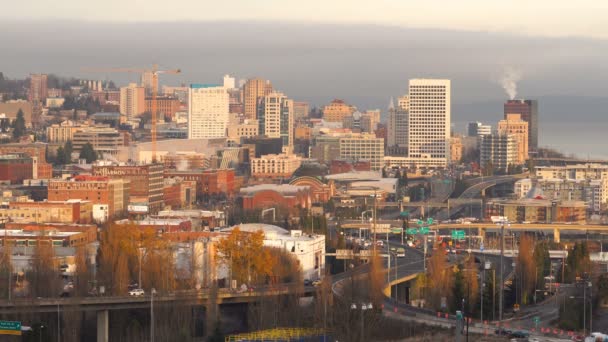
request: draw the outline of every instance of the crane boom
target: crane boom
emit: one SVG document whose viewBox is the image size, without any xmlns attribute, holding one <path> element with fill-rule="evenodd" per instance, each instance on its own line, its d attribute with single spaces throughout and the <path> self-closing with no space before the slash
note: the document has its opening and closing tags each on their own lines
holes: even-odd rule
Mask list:
<svg viewBox="0 0 608 342">
<path fill-rule="evenodd" d="M 156 162 L 156 156 L 157 114 L 157 103 L 158 81 L 158 74 L 177 74 L 181 73 L 181 69 L 165 70 L 159 70 L 158 65 L 154 64 L 151 68 L 147 69 L 137 68 L 83 68 L 82 71 L 89 72 L 114 73 L 151 73 L 152 77 L 152 90 L 151 113 L 151 123 L 152 125 L 151 130 L 152 152 L 152 163 Z"/>
</svg>

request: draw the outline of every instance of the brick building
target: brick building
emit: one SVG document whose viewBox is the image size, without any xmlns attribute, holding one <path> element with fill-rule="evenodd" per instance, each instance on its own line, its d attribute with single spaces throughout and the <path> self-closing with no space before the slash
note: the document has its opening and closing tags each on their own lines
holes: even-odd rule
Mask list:
<svg viewBox="0 0 608 342">
<path fill-rule="evenodd" d="M 171 122 L 176 112 L 180 111 L 180 102 L 178 98 L 170 96 L 157 96 L 157 111 L 161 117 L 162 117 Z M 152 112 L 152 97 L 146 97 L 145 112 Z"/>
<path fill-rule="evenodd" d="M 203 170 L 200 169 L 196 170 L 179 171 L 175 170 L 166 170 L 164 174 L 165 178 L 179 177 L 187 181 L 196 181 L 196 195 L 198 199 L 203 198 L 203 196 L 225 194 L 226 196 L 230 196 L 234 194 L 236 190 L 235 185 L 235 173 L 233 169 L 223 169 Z"/>
<path fill-rule="evenodd" d="M 92 222 L 92 205 L 91 201 L 71 200 L 65 201 L 24 202 L 10 202 L 8 208 L 0 208 L 0 218 L 8 218 L 14 221 L 30 222 L 61 223 L 79 223 L 83 224 Z"/>
<path fill-rule="evenodd" d="M 282 207 L 294 214 L 298 212 L 300 208 L 311 208 L 312 196 L 309 186 L 302 186 L 283 184 L 279 185 L 267 184 L 258 185 L 242 188 L 239 195 L 243 203 L 243 209 L 247 210 L 260 209 L 274 207 Z"/>
<path fill-rule="evenodd" d="M 100 204 L 108 205 L 108 211 L 110 217 L 120 216 L 126 213 L 130 190 L 130 181 L 127 179 L 111 179 L 107 177 L 80 175 L 67 180 L 54 179 L 49 181 L 48 190 L 48 201 L 66 201 L 72 199 L 77 199 L 90 201 L 93 205 Z"/>
<path fill-rule="evenodd" d="M 52 165 L 46 162 L 46 154 L 47 144 L 41 143 L 30 143 L 28 144 L 13 143 L 7 144 L 0 145 L 0 155 L 20 153 L 24 153 L 33 158 L 35 164 L 38 164 L 33 171 L 32 179 L 48 179 L 52 178 Z"/>
<path fill-rule="evenodd" d="M 178 208 L 190 207 L 196 202 L 196 181 L 186 181 L 180 178 L 164 178 L 163 198 L 165 207 L 169 207 L 173 209 Z"/>
<path fill-rule="evenodd" d="M 370 161 L 358 161 L 352 162 L 341 160 L 332 160 L 330 166 L 330 174 L 334 174 L 345 173 L 355 171 L 371 171 L 371 165 Z"/>
<path fill-rule="evenodd" d="M 103 176 L 115 179 L 124 179 L 130 181 L 130 185 L 129 202 L 134 203 L 147 203 L 152 214 L 163 208 L 163 164 L 158 164 L 135 165 L 94 165 L 92 171 L 93 175 L 98 176 Z"/>
<path fill-rule="evenodd" d="M 23 180 L 33 178 L 34 166 L 34 159 L 23 153 L 15 154 L 0 155 L 0 181 L 10 182 L 12 184 L 18 184 L 23 182 Z"/>
</svg>

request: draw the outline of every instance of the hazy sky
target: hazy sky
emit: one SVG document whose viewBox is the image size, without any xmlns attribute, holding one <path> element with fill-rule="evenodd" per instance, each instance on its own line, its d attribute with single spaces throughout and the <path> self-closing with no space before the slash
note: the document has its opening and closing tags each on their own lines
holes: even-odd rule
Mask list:
<svg viewBox="0 0 608 342">
<path fill-rule="evenodd" d="M 0 12 L 0 18 L 15 20 L 32 19 L 56 19 L 118 21 L 152 21 L 261 20 L 302 21 L 306 22 L 317 21 L 337 23 L 372 23 L 417 28 L 433 28 L 512 33 L 547 36 L 570 36 L 608 38 L 608 1 L 596 0 L 579 0 L 575 1 L 553 0 L 376 0 L 231 0 L 227 1 L 191 0 L 105 0 L 101 1 L 67 0 L 52 1 L 46 0 L 31 0 L 13 1 L 7 0 Z"/>
</svg>

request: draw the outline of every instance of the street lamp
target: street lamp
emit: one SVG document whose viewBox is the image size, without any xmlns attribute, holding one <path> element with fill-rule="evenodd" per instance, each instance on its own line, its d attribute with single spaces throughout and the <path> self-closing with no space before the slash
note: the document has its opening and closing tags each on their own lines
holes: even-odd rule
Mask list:
<svg viewBox="0 0 608 342">
<path fill-rule="evenodd" d="M 361 341 L 365 341 L 364 334 L 364 313 L 366 310 L 370 310 L 374 307 L 373 306 L 371 302 L 369 303 L 361 303 L 360 308 L 359 306 L 361 313 L 361 324 L 360 339 Z M 356 309 L 357 311 L 358 307 L 356 303 L 352 303 L 351 306 L 351 310 L 355 311 Z"/>
<path fill-rule="evenodd" d="M 499 304 L 499 322 L 502 321 L 504 293 L 504 233 L 505 225 L 510 228 L 510 222 L 504 219 L 497 223 L 501 228 L 500 231 L 500 247 L 501 251 L 500 258 L 500 283 Z"/>
<path fill-rule="evenodd" d="M 151 314 L 150 312 L 151 320 L 150 330 L 151 338 L 151 342 L 154 342 L 155 337 L 154 334 L 155 331 L 154 326 L 154 312 L 153 308 L 154 296 L 156 293 L 155 287 L 154 289 L 153 287 L 151 290 L 151 308 L 150 306 Z"/>
</svg>

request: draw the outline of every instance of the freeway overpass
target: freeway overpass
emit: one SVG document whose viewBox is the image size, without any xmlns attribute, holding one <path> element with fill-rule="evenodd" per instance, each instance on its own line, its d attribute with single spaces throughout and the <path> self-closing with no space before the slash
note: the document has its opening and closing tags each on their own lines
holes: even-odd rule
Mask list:
<svg viewBox="0 0 608 342">
<path fill-rule="evenodd" d="M 152 299 L 151 295 L 139 296 L 110 296 L 88 297 L 56 298 L 18 299 L 9 301 L 0 299 L 0 314 L 41 313 L 56 313 L 68 311 L 93 311 L 97 313 L 97 342 L 107 342 L 109 337 L 109 310 L 150 308 L 152 300 L 156 303 L 164 303 L 193 306 L 200 305 L 207 305 L 211 297 L 211 290 L 191 291 L 187 290 L 164 294 L 154 295 Z M 309 296 L 315 293 L 315 287 L 292 283 L 261 287 L 247 291 L 234 291 L 226 289 L 219 289 L 217 295 L 217 304 L 240 303 L 247 303 L 255 301 L 261 297 L 291 294 L 299 294 L 303 296 Z"/>
<path fill-rule="evenodd" d="M 533 224 L 513 223 L 505 227 L 505 230 L 516 231 L 552 231 L 555 242 L 560 242 L 560 231 L 600 232 L 608 232 L 608 225 L 586 224 L 553 223 L 539 224 Z M 464 230 L 476 229 L 481 239 L 485 239 L 485 233 L 489 230 L 497 230 L 501 228 L 494 223 L 488 222 L 486 223 L 471 223 L 467 224 L 449 223 L 441 223 L 430 226 L 431 230 L 447 229 Z M 341 229 L 355 229 L 368 230 L 372 229 L 373 224 L 367 223 L 362 223 L 356 220 L 350 220 L 341 225 Z M 392 227 L 402 227 L 402 221 L 398 220 L 377 220 L 377 226 L 382 227 L 388 224 Z"/>
</svg>

